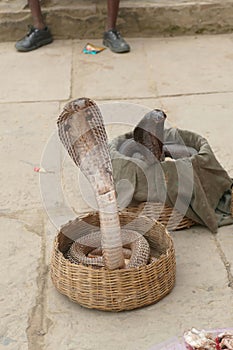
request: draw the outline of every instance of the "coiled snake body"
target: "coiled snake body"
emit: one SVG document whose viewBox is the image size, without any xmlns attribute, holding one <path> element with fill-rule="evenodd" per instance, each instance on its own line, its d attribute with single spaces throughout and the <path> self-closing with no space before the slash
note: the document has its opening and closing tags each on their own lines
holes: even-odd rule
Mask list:
<svg viewBox="0 0 233 350">
<path fill-rule="evenodd" d="M 81 263 L 88 265 L 104 266 L 108 269 L 112 270 L 125 267 L 125 258 L 131 257 L 127 267 L 134 267 L 147 264 L 150 252 L 149 244 L 143 236 L 135 231 L 120 229 L 120 225 L 116 198 L 114 186 L 111 161 L 108 149 L 107 138 L 101 113 L 95 102 L 87 98 L 81 98 L 67 104 L 58 119 L 58 131 L 60 139 L 75 163 L 81 170 L 87 178 L 93 187 L 98 205 L 100 221 L 100 232 L 91 233 L 79 239 L 73 243 L 68 253 L 69 259 L 75 263 Z M 102 256 L 96 255 L 96 247 L 98 253 L 102 251 Z M 93 251 L 93 258 L 87 255 Z M 131 254 L 128 253 L 130 248 Z"/>
<path fill-rule="evenodd" d="M 68 253 L 69 260 L 75 263 L 81 263 L 85 265 L 105 266 L 102 254 L 103 254 L 103 250 L 101 248 L 101 235 L 100 230 L 99 232 L 91 233 L 81 238 L 72 245 Z M 129 268 L 143 265 L 143 264 L 147 263 L 150 251 L 148 243 L 142 235 L 134 231 L 124 229 L 122 236 L 122 243 L 123 247 L 124 259 L 129 259 L 129 261 L 125 268 Z M 99 248 L 92 249 L 97 246 Z"/>
</svg>

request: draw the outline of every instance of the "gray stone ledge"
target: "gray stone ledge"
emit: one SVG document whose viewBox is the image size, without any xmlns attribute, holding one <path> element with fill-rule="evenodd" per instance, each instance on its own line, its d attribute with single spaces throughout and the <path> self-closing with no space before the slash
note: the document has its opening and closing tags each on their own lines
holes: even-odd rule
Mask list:
<svg viewBox="0 0 233 350">
<path fill-rule="evenodd" d="M 118 28 L 126 37 L 142 37 L 165 36 L 195 34 L 228 33 L 233 30 L 233 0 L 216 1 L 212 0 L 197 0 L 193 1 L 181 0 L 155 0 L 146 1 L 136 0 L 132 1 L 122 0 L 121 3 L 118 21 Z M 66 39 L 101 38 L 105 26 L 106 12 L 106 1 L 88 0 L 68 0 L 63 2 L 56 0 L 42 0 L 42 5 L 43 13 L 55 39 Z M 17 40 L 24 35 L 28 24 L 32 23 L 30 12 L 27 7 L 26 0 L 2 0 L 0 7 L 0 23 L 1 27 L 0 36 L 0 41 L 13 41 Z"/>
</svg>

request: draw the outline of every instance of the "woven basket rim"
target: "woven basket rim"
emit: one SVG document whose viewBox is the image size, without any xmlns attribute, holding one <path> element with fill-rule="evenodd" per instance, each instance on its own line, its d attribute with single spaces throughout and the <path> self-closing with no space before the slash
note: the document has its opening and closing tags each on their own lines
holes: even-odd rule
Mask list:
<svg viewBox="0 0 233 350">
<path fill-rule="evenodd" d="M 95 268 L 81 264 L 75 264 L 69 261 L 64 255 L 72 241 L 59 230 L 54 240 L 53 250 L 51 258 L 51 279 L 56 289 L 73 301 L 85 307 L 105 311 L 117 312 L 136 309 L 156 303 L 170 293 L 175 284 L 176 276 L 176 262 L 174 244 L 172 238 L 163 225 L 144 216 L 145 220 L 153 221 L 153 226 L 148 232 L 147 238 L 152 249 L 151 253 L 155 258 L 146 265 L 123 269 L 109 270 L 104 267 Z M 121 227 L 127 224 L 131 224 L 130 219 L 136 217 L 125 213 L 120 215 Z M 96 212 L 84 215 L 84 218 L 91 217 L 89 222 L 99 225 L 99 219 Z M 141 222 L 141 226 L 136 224 L 138 232 L 142 232 L 145 222 Z M 59 237 L 61 237 L 60 243 L 61 245 L 59 248 Z M 79 228 L 82 229 L 82 224 Z"/>
<path fill-rule="evenodd" d="M 86 214 L 79 216 L 73 220 L 71 220 L 65 224 L 61 226 L 61 227 L 56 236 L 54 240 L 54 248 L 58 250 L 58 254 L 62 254 L 62 256 L 68 261 L 66 262 L 70 267 L 77 266 L 81 266 L 84 270 L 89 271 L 87 270 L 95 271 L 104 270 L 109 272 L 110 273 L 116 271 L 114 270 L 112 271 L 107 269 L 104 267 L 98 267 L 98 269 L 97 269 L 92 266 L 87 266 L 83 264 L 75 264 L 69 261 L 69 259 L 65 258 L 63 253 L 60 251 L 59 246 L 59 239 L 61 235 L 61 234 L 65 236 L 63 232 L 62 231 L 63 228 L 67 226 L 72 222 L 78 221 L 76 222 L 82 221 L 88 218 L 98 215 L 98 211 L 93 211 Z M 169 243 L 167 249 L 166 247 L 166 252 L 160 254 L 158 259 L 157 257 L 156 260 L 152 260 L 153 256 L 150 259 L 150 260 L 147 265 L 140 266 L 136 267 L 132 267 L 129 269 L 117 269 L 118 273 L 123 273 L 127 272 L 127 274 L 129 270 L 135 271 L 140 269 L 144 266 L 145 267 L 149 265 L 153 265 L 154 264 L 155 266 L 159 264 L 160 259 L 169 255 L 171 249 L 174 249 L 174 243 L 172 237 L 170 236 L 168 231 L 164 225 L 158 221 L 147 217 L 148 216 L 140 215 L 140 219 L 145 219 L 153 222 L 153 227 L 156 225 L 164 230 L 164 234 Z M 127 217 L 135 218 L 135 214 L 131 213 L 118 212 L 120 217 L 126 215 L 127 215 Z M 147 233 L 143 236 L 147 239 Z"/>
<path fill-rule="evenodd" d="M 60 250 L 58 246 L 59 244 L 59 236 L 61 233 L 59 232 L 54 241 L 54 248 L 57 250 L 58 254 L 62 256 L 67 262 L 66 262 L 70 267 L 81 268 L 84 270 L 89 271 L 105 271 L 109 273 L 110 274 L 114 274 L 117 270 L 117 274 L 124 274 L 129 272 L 130 271 L 134 271 L 141 270 L 142 268 L 146 269 L 149 266 L 155 266 L 159 265 L 161 258 L 165 258 L 169 255 L 170 251 L 173 247 L 173 245 L 171 245 L 168 249 L 167 247 L 166 253 L 161 253 L 158 258 L 154 260 L 150 258 L 150 261 L 145 265 L 136 267 L 132 267 L 129 269 L 125 269 L 109 270 L 104 267 L 98 267 L 98 269 L 97 269 L 90 265 L 88 266 L 81 263 L 77 264 L 72 263 L 69 259 L 65 258 L 63 253 Z M 156 258 L 154 257 L 152 256 L 152 258 Z"/>
</svg>

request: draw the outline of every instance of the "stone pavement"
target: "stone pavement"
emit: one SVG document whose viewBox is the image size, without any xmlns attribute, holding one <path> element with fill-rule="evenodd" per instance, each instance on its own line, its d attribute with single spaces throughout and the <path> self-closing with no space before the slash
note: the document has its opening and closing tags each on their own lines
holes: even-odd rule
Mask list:
<svg viewBox="0 0 233 350">
<path fill-rule="evenodd" d="M 221 227 L 215 236 L 203 227 L 196 226 L 188 230 L 172 233 L 175 243 L 177 262 L 177 280 L 175 288 L 167 297 L 155 304 L 135 311 L 118 313 L 107 313 L 83 308 L 58 293 L 52 285 L 49 274 L 49 260 L 56 229 L 50 221 L 40 196 L 39 175 L 33 168 L 39 164 L 47 142 L 56 128 L 56 118 L 66 102 L 77 97 L 85 96 L 96 100 L 100 103 L 107 102 L 106 108 L 116 101 L 125 112 L 126 103 L 139 104 L 142 109 L 161 108 L 166 110 L 170 125 L 194 131 L 207 137 L 219 160 L 229 173 L 233 176 L 232 112 L 233 108 L 233 34 L 213 36 L 196 36 L 172 38 L 129 39 L 132 49 L 131 53 L 124 55 L 116 55 L 107 50 L 95 56 L 80 53 L 86 41 L 59 41 L 33 52 L 22 54 L 15 51 L 12 43 L 0 43 L 0 88 L 1 162 L 0 175 L 2 186 L 0 201 L 1 208 L 0 303 L 0 349 L 15 350 L 122 350 L 148 350 L 155 345 L 176 335 L 181 335 L 185 329 L 193 326 L 200 328 L 233 327 L 233 226 Z M 64 175 L 59 179 L 70 205 L 76 213 L 85 210 L 77 184 L 75 169 L 68 161 L 64 163 Z M 109 111 L 105 116 L 111 137 L 121 132 L 125 127 L 131 130 L 140 118 L 139 114 L 127 116 L 125 122 L 119 113 L 120 125 L 111 122 L 116 121 Z M 47 198 L 47 207 L 50 217 L 59 217 L 59 202 L 55 208 L 50 206 L 56 196 L 50 189 L 51 199 Z M 50 173 L 41 174 L 41 182 L 49 180 Z M 93 40 L 93 44 L 101 44 L 101 40 Z"/>
</svg>

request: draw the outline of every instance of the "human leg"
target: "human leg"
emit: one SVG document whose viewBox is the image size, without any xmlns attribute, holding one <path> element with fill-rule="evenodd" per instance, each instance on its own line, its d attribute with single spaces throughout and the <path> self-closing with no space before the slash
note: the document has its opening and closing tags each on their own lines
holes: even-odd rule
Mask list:
<svg viewBox="0 0 233 350">
<path fill-rule="evenodd" d="M 16 42 L 15 46 L 18 51 L 25 52 L 33 50 L 45 45 L 46 45 L 52 42 L 53 40 L 51 33 L 49 29 L 44 22 L 41 10 L 40 1 L 38 0 L 28 0 L 28 4 L 31 11 L 31 13 L 33 20 L 33 26 L 29 26 L 29 32 L 20 40 Z"/>
<path fill-rule="evenodd" d="M 33 20 L 33 26 L 38 29 L 40 29 L 40 30 L 45 28 L 45 22 L 44 22 L 41 10 L 40 1 L 38 0 L 28 0 L 28 4 L 31 11 L 31 13 Z"/>
<path fill-rule="evenodd" d="M 117 28 L 116 27 L 116 25 L 118 13 L 120 0 L 107 0 L 107 18 L 106 27 L 106 31 Z"/>
<path fill-rule="evenodd" d="M 116 25 L 119 7 L 120 0 L 107 0 L 107 13 L 108 11 L 106 26 L 106 32 L 104 33 L 103 40 L 103 44 L 111 49 L 111 51 L 115 52 L 116 53 L 123 53 L 128 52 L 130 51 L 130 47 L 128 43 L 123 39 L 121 35 L 116 29 Z"/>
</svg>

